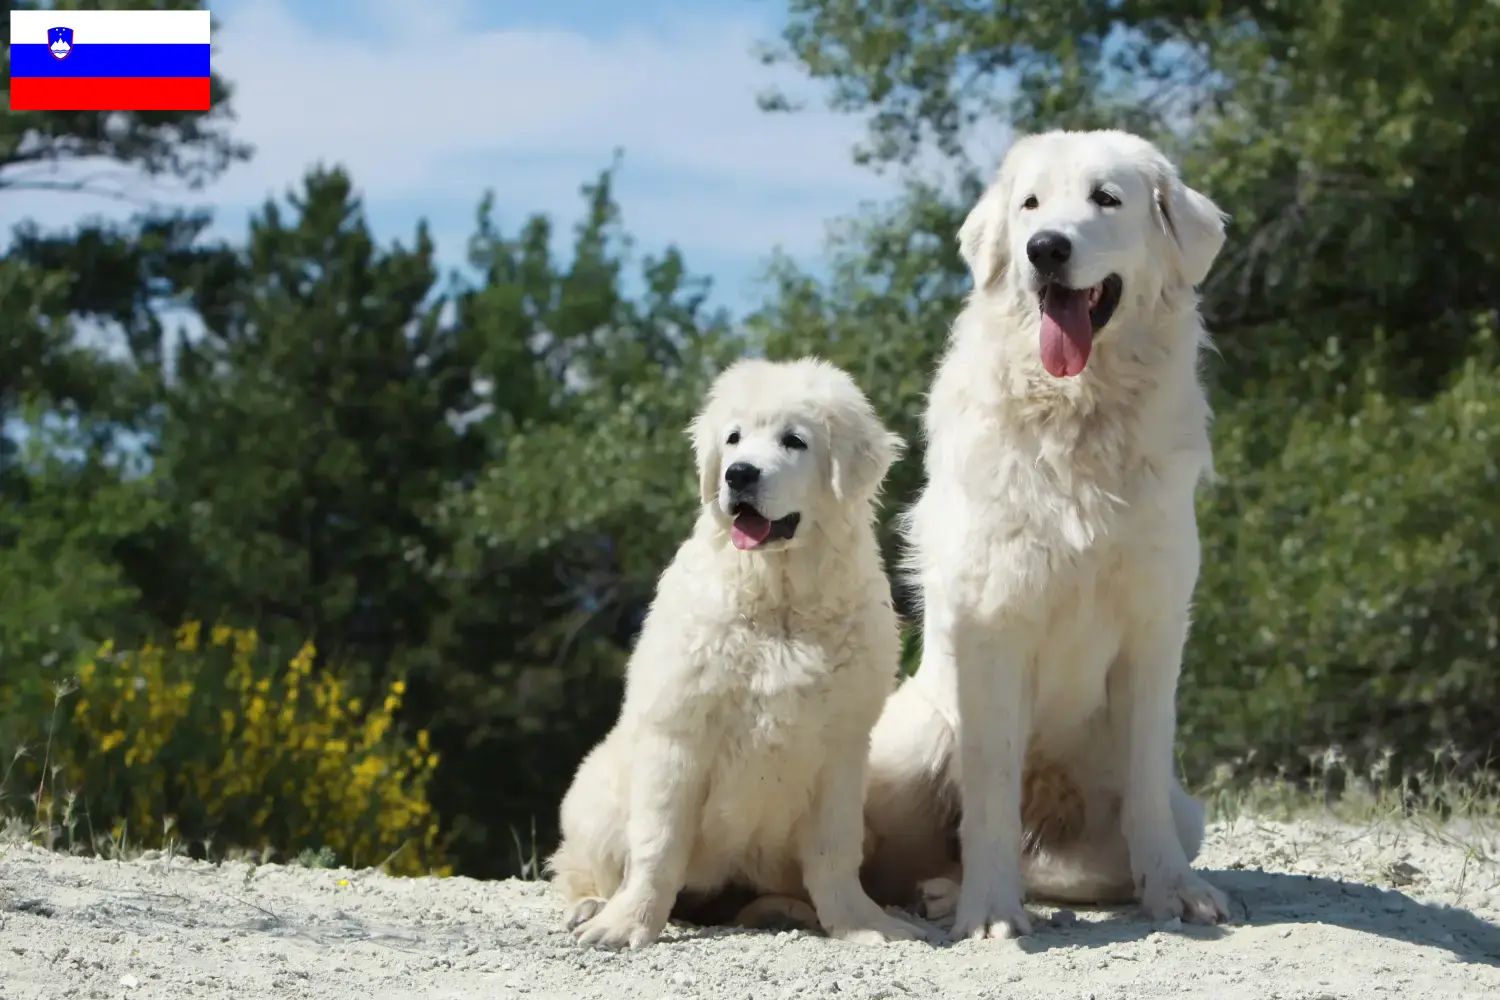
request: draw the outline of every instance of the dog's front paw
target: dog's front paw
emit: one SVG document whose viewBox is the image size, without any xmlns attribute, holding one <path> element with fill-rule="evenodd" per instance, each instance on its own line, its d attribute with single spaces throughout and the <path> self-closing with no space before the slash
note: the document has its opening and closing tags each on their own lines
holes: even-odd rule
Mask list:
<svg viewBox="0 0 1500 1000">
<path fill-rule="evenodd" d="M 973 938 L 1009 939 L 1031 934 L 1032 929 L 1029 917 L 1022 903 L 1019 888 L 972 886 L 967 878 L 960 890 L 952 933 L 956 939 Z"/>
<path fill-rule="evenodd" d="M 566 909 L 564 919 L 564 929 L 570 931 L 575 929 L 598 914 L 606 906 L 606 900 L 594 897 L 586 897 L 575 902 Z"/>
<path fill-rule="evenodd" d="M 918 909 L 920 914 L 928 920 L 948 931 L 953 930 L 961 890 L 960 883 L 944 876 L 923 881 L 919 886 L 920 900 Z"/>
<path fill-rule="evenodd" d="M 791 897 L 773 894 L 760 897 L 741 909 L 733 920 L 735 926 L 748 929 L 771 931 L 786 931 L 799 930 L 818 934 L 822 929 L 815 911 L 810 904 Z"/>
<path fill-rule="evenodd" d="M 620 897 L 616 897 L 595 915 L 578 925 L 573 933 L 583 945 L 608 949 L 639 948 L 655 942 L 661 931 L 661 926 L 654 927 L 641 916 L 640 908 L 617 905 Z"/>
<path fill-rule="evenodd" d="M 876 945 L 891 942 L 923 939 L 924 935 L 919 928 L 907 921 L 877 909 L 863 919 L 852 923 L 826 926 L 825 931 L 830 937 L 859 944 Z"/>
<path fill-rule="evenodd" d="M 1227 920 L 1230 915 L 1228 899 L 1224 893 L 1191 870 L 1176 874 L 1163 874 L 1145 879 L 1142 894 L 1142 905 L 1148 916 L 1157 921 L 1168 920 L 1175 917 L 1194 923 L 1213 924 Z"/>
</svg>

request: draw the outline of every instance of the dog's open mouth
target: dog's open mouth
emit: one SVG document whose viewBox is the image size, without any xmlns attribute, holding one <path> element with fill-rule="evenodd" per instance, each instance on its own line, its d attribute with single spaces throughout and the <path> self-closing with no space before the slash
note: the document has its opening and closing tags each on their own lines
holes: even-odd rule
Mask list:
<svg viewBox="0 0 1500 1000">
<path fill-rule="evenodd" d="M 736 548 L 743 551 L 753 550 L 772 541 L 792 539 L 800 521 L 800 513 L 793 513 L 773 521 L 765 517 L 750 504 L 740 503 L 732 508 L 731 540 Z"/>
<path fill-rule="evenodd" d="M 1099 283 L 1087 289 L 1073 289 L 1054 283 L 1043 286 L 1038 294 L 1041 317 L 1040 352 L 1044 368 L 1055 377 L 1075 377 L 1083 371 L 1087 363 L 1095 334 L 1109 322 L 1121 299 L 1123 283 L 1118 275 L 1112 274 Z"/>
</svg>

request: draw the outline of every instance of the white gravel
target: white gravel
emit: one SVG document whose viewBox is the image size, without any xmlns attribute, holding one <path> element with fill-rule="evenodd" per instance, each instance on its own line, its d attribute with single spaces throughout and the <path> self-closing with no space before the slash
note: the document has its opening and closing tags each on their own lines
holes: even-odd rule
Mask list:
<svg viewBox="0 0 1500 1000">
<path fill-rule="evenodd" d="M 561 908 L 548 886 L 533 883 L 391 878 L 372 873 L 233 863 L 211 864 L 157 856 L 124 863 L 65 857 L 22 845 L 0 846 L 0 1000 L 75 998 L 331 998 L 441 998 L 447 1000 L 582 998 L 752 1000 L 807 997 L 859 1000 L 955 997 L 1066 1000 L 1199 996 L 1225 1000 L 1322 1000 L 1326 998 L 1500 998 L 1500 844 L 1476 831 L 1435 833 L 1406 828 L 1241 822 L 1212 830 L 1203 860 L 1212 880 L 1232 894 L 1239 919 L 1224 930 L 1152 925 L 1132 911 L 1061 913 L 1037 906 L 1039 932 L 1021 942 L 968 942 L 942 947 L 911 943 L 869 949 L 801 934 L 671 929 L 655 947 L 619 955 L 583 950 L 558 928 Z"/>
</svg>

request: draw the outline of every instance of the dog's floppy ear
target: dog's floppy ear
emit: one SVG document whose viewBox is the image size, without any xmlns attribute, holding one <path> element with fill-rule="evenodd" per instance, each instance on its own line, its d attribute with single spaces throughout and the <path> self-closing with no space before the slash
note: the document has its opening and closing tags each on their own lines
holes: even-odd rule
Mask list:
<svg viewBox="0 0 1500 1000">
<path fill-rule="evenodd" d="M 1171 242 L 1180 274 L 1189 286 L 1197 286 L 1206 278 L 1211 266 L 1224 244 L 1226 216 L 1209 198 L 1184 184 L 1172 164 L 1163 157 L 1156 163 L 1152 180 L 1154 207 L 1163 230 Z"/>
<path fill-rule="evenodd" d="M 717 498 L 722 452 L 720 441 L 720 428 L 709 419 L 709 414 L 705 412 L 700 414 L 689 424 L 688 433 L 693 444 L 698 470 L 701 503 L 707 505 L 715 502 Z"/>
<path fill-rule="evenodd" d="M 868 402 L 861 400 L 861 405 L 845 405 L 831 415 L 827 423 L 830 446 L 831 485 L 836 499 L 841 502 L 877 492 L 892 465 L 904 452 L 905 442 L 900 436 L 886 429 Z"/>
<path fill-rule="evenodd" d="M 966 218 L 959 231 L 958 237 L 960 256 L 970 268 L 977 288 L 992 288 L 999 282 L 1010 265 L 1009 226 L 1015 182 L 1014 176 L 1026 148 L 1033 143 L 1034 136 L 1021 136 L 1012 143 L 994 178 Z"/>
<path fill-rule="evenodd" d="M 960 255 L 972 273 L 976 289 L 992 287 L 999 282 L 1009 264 L 1007 191 L 1009 186 L 1003 169 L 976 203 L 959 229 L 958 238 Z"/>
</svg>

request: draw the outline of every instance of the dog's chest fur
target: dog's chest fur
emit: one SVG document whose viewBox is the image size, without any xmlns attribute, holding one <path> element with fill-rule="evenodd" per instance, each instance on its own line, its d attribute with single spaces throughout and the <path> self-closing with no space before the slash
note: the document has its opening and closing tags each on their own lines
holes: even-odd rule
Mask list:
<svg viewBox="0 0 1500 1000">
<path fill-rule="evenodd" d="M 869 686 L 869 681 L 853 676 L 862 669 L 869 649 L 868 637 L 858 634 L 854 624 L 869 618 L 852 605 L 846 609 L 823 607 L 815 614 L 804 614 L 793 608 L 778 608 L 737 615 L 723 626 L 713 655 L 716 662 L 733 668 L 709 671 L 705 676 L 705 699 L 714 705 L 721 737 L 734 745 L 735 755 L 794 752 L 810 738 L 808 719 L 825 719 L 838 713 L 839 687 L 853 685 L 848 694 L 858 699 L 859 685 Z"/>
<path fill-rule="evenodd" d="M 818 784 L 831 750 L 867 738 L 890 684 L 879 672 L 880 654 L 854 623 L 871 619 L 857 607 L 840 608 L 835 605 L 808 616 L 783 608 L 774 613 L 740 616 L 717 631 L 717 649 L 707 651 L 719 665 L 734 665 L 732 670 L 710 670 L 704 674 L 703 704 L 712 705 L 708 724 L 717 736 L 701 822 L 702 837 L 717 857 L 742 857 L 737 872 L 715 872 L 715 876 L 739 878 L 768 890 L 791 891 L 800 884 L 792 870 L 772 863 L 775 858 L 795 856 L 795 843 L 805 817 L 816 807 Z M 749 845 L 781 845 L 779 850 L 757 854 Z"/>
<path fill-rule="evenodd" d="M 1155 615 L 1187 604 L 1196 571 L 1195 529 L 1192 525 L 1194 488 L 1211 463 L 1207 432 L 1209 409 L 1196 373 L 1197 343 L 1190 330 L 1164 348 L 1132 357 L 1099 344 L 1082 377 L 1056 380 L 1025 360 L 1029 346 L 1008 351 L 975 337 L 960 337 L 941 368 L 929 411 L 929 487 L 911 518 L 914 564 L 926 587 L 942 588 L 945 601 L 1006 630 L 1020 627 L 1029 638 L 1008 631 L 995 641 L 1024 644 L 1034 652 L 1031 688 L 1040 731 L 1059 732 L 1080 724 L 1103 699 L 1106 674 L 1120 651 L 1127 623 L 1138 620 L 1146 603 Z"/>
<path fill-rule="evenodd" d="M 930 490 L 947 494 L 921 504 L 912 519 L 918 549 L 954 548 L 950 555 L 983 568 L 986 575 L 1023 576 L 1032 589 L 1056 583 L 1077 584 L 1076 575 L 1106 571 L 1138 539 L 1133 533 L 1145 519 L 1162 516 L 1161 501 L 1191 505 L 1194 487 L 1210 464 L 1207 428 L 1209 409 L 1196 375 L 1196 343 L 1190 336 L 1172 349 L 1131 357 L 1101 344 L 1083 376 L 1067 380 L 1052 378 L 1033 363 L 1015 363 L 993 347 L 962 338 L 942 364 L 928 417 Z M 954 530 L 935 521 L 953 516 L 954 509 L 967 509 L 982 531 Z M 974 371 L 992 369 L 992 379 L 975 379 Z M 1007 562 L 1005 567 L 989 565 L 989 555 Z"/>
</svg>

